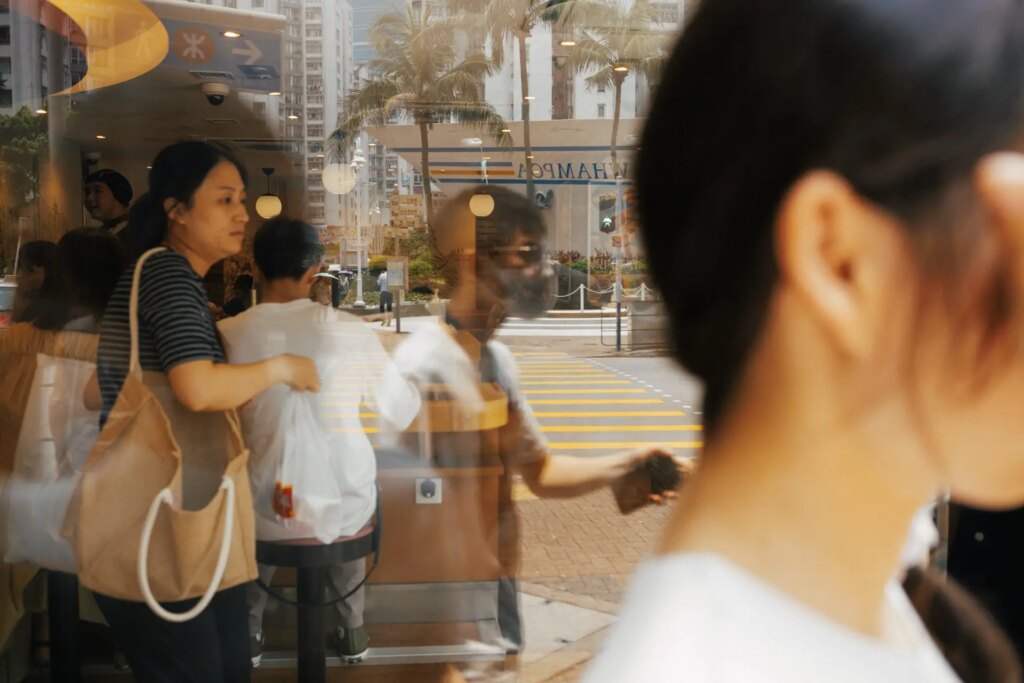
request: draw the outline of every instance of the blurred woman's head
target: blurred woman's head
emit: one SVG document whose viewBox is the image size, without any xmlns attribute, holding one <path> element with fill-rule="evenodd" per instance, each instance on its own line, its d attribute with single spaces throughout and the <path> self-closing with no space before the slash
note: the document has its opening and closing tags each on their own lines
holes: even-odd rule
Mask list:
<svg viewBox="0 0 1024 683">
<path fill-rule="evenodd" d="M 37 298 L 30 306 L 27 320 L 39 329 L 59 330 L 75 319 L 91 316 L 98 322 L 102 317 L 109 299 L 124 268 L 125 256 L 120 242 L 107 231 L 96 228 L 81 228 L 66 233 L 57 244 L 52 263 Z"/>
<path fill-rule="evenodd" d="M 803 391 L 828 397 L 845 424 L 880 452 L 904 449 L 927 456 L 938 481 L 969 502 L 997 507 L 1024 501 L 1024 429 L 1018 410 L 1024 394 L 1024 354 L 1020 332 L 1024 270 L 1024 157 L 1019 153 L 1024 129 L 1024 5 L 1013 0 L 861 0 L 717 0 L 702 4 L 669 58 L 644 132 L 638 166 L 639 208 L 653 274 L 667 301 L 677 359 L 706 383 L 705 418 L 712 444 L 740 402 L 756 393 L 765 402 Z"/>
<path fill-rule="evenodd" d="M 203 261 L 211 264 L 241 251 L 249 215 L 245 204 L 247 177 L 244 167 L 231 151 L 223 147 L 200 141 L 187 141 L 173 144 L 161 150 L 153 162 L 149 175 L 149 192 L 133 206 L 129 221 L 143 251 L 168 240 L 177 248 L 196 255 Z"/>
</svg>

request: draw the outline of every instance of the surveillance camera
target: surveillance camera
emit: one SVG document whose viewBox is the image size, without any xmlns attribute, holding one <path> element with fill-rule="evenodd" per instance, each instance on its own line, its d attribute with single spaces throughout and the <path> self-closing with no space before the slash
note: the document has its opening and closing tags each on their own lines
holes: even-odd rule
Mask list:
<svg viewBox="0 0 1024 683">
<path fill-rule="evenodd" d="M 230 87 L 227 83 L 211 82 L 201 83 L 201 89 L 210 105 L 217 106 L 223 104 L 230 92 Z"/>
<path fill-rule="evenodd" d="M 87 164 L 91 166 L 92 165 L 97 165 L 101 159 L 101 154 L 98 152 L 87 152 L 84 156 Z"/>
</svg>

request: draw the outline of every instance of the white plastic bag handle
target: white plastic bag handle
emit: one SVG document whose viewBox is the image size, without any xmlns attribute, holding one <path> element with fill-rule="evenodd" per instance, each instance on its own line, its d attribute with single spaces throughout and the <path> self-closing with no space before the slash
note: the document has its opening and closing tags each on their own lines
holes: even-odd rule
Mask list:
<svg viewBox="0 0 1024 683">
<path fill-rule="evenodd" d="M 214 575 L 208 588 L 198 603 L 191 609 L 183 613 L 176 613 L 165 610 L 153 596 L 148 577 L 148 552 L 151 538 L 161 503 L 172 504 L 173 495 L 169 488 L 163 489 L 154 499 L 148 512 L 142 533 L 137 566 L 138 580 L 146 603 L 155 614 L 166 621 L 174 623 L 183 623 L 193 619 L 203 612 L 212 600 L 219 587 L 226 570 L 233 533 L 235 489 L 233 480 L 225 475 L 220 488 L 227 492 L 225 508 L 226 514 L 222 543 Z"/>
</svg>

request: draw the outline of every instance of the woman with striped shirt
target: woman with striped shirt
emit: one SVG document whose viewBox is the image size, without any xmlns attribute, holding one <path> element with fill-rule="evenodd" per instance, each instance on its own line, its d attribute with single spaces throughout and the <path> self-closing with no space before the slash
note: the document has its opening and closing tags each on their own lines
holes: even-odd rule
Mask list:
<svg viewBox="0 0 1024 683">
<path fill-rule="evenodd" d="M 275 384 L 283 383 L 298 391 L 319 391 L 316 365 L 309 359 L 286 354 L 248 365 L 228 365 L 207 304 L 202 278 L 215 263 L 241 250 L 249 215 L 246 206 L 246 174 L 240 162 L 227 150 L 204 142 L 190 141 L 173 144 L 158 153 L 151 169 L 149 193 L 132 208 L 130 223 L 144 250 L 161 245 L 166 249 L 151 256 L 143 265 L 139 290 L 139 353 L 145 381 L 166 412 L 183 455 L 183 507 L 199 510 L 217 489 L 227 455 L 224 441 L 211 431 L 213 422 L 203 417 L 236 408 Z M 229 682 L 250 680 L 245 585 L 221 590 L 202 616 L 182 624 L 164 622 L 144 604 L 97 594 L 97 600 L 137 679 L 150 682 L 175 681 Z M 120 279 L 102 324 L 98 359 L 98 377 L 102 403 L 101 424 L 107 420 L 129 369 L 129 301 L 134 265 Z M 196 601 L 191 600 L 171 608 L 186 608 Z"/>
</svg>

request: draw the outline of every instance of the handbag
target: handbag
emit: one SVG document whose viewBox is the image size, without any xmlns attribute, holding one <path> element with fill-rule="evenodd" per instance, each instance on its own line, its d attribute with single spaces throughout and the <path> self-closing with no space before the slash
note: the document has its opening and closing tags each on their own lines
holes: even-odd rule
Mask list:
<svg viewBox="0 0 1024 683">
<path fill-rule="evenodd" d="M 248 452 L 243 445 L 236 411 L 193 413 L 183 409 L 171 411 L 145 381 L 139 358 L 138 302 L 141 273 L 146 260 L 162 248 L 147 251 L 137 262 L 131 286 L 129 309 L 130 347 L 129 372 L 107 420 L 85 464 L 65 530 L 75 550 L 80 584 L 100 594 L 128 601 L 144 601 L 158 617 L 181 624 L 201 614 L 217 591 L 249 582 L 257 577 L 253 508 L 247 470 Z M 222 430 L 222 439 L 207 440 L 212 454 L 226 460 L 218 488 L 198 510 L 184 507 L 182 437 L 192 431 L 191 419 L 204 425 L 214 424 Z M 197 604 L 180 614 L 168 611 L 159 602 L 175 602 L 199 597 Z M 77 521 L 72 521 L 72 512 L 77 512 Z"/>
</svg>

